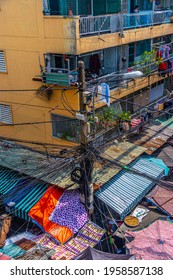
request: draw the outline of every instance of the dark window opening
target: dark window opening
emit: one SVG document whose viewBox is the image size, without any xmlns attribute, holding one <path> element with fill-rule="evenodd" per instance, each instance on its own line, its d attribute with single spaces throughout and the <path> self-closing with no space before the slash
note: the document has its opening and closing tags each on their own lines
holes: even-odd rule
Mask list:
<svg viewBox="0 0 173 280">
<path fill-rule="evenodd" d="M 62 138 L 60 139 L 65 140 L 73 142 L 79 142 L 80 140 L 80 121 L 76 119 L 73 119 L 66 117 L 53 114 L 51 115 L 52 119 L 52 123 L 53 137 Z"/>
</svg>

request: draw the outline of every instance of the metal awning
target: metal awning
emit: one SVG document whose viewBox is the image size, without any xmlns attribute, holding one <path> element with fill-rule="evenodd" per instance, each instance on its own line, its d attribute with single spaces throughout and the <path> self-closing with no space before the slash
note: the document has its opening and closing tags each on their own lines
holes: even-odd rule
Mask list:
<svg viewBox="0 0 173 280">
<path fill-rule="evenodd" d="M 115 214 L 118 218 L 123 219 L 127 214 L 131 212 L 131 211 L 151 189 L 155 184 L 155 182 L 148 179 L 139 175 L 133 174 L 123 170 L 120 172 L 109 181 L 102 186 L 95 194 L 96 198 L 107 205 Z M 139 158 L 129 166 L 137 170 L 142 172 L 155 178 L 156 179 L 160 179 L 164 174 L 164 169 L 149 162 L 142 158 Z"/>
<path fill-rule="evenodd" d="M 172 135 L 173 131 L 171 127 L 167 126 L 163 126 L 163 125 L 158 123 L 158 125 L 151 125 L 142 133 L 138 136 L 134 136 L 136 137 L 133 142 L 133 144 L 141 146 L 147 148 L 146 153 L 150 155 L 164 144 Z"/>
<path fill-rule="evenodd" d="M 47 189 L 49 185 L 43 181 L 37 180 L 33 178 L 21 175 L 17 172 L 4 167 L 0 167 L 0 192 L 1 198 L 4 203 L 7 207 L 7 210 L 11 213 L 17 216 L 26 220 L 28 220 L 29 219 L 28 214 L 29 211 L 43 195 Z M 13 205 L 9 203 L 12 201 Z M 31 184 L 32 181 L 32 186 Z"/>
<path fill-rule="evenodd" d="M 0 167 L 0 195 L 3 199 L 3 196 L 16 186 L 20 180 L 24 178 L 24 177 L 17 172 L 4 167 Z"/>
<path fill-rule="evenodd" d="M 144 147 L 137 146 L 131 143 L 126 141 L 116 143 L 112 143 L 110 147 L 109 147 L 100 155 L 104 157 L 104 158 L 116 160 L 125 165 L 128 165 L 146 151 L 147 149 Z M 97 162 L 94 165 L 93 178 L 93 182 L 98 183 L 104 184 L 114 176 L 120 171 L 120 168 L 118 168 L 114 165 L 115 166 L 108 165 L 110 166 L 105 166 L 105 164 L 101 164 Z"/>
<path fill-rule="evenodd" d="M 30 218 L 28 215 L 28 213 L 30 210 L 39 200 L 44 194 L 46 191 L 49 185 L 45 183 L 41 182 L 37 182 L 39 183 L 36 183 L 34 188 L 20 201 L 15 205 L 14 211 L 14 215 L 15 215 L 26 220 L 29 220 Z"/>
<path fill-rule="evenodd" d="M 54 184 L 64 188 L 66 186 L 60 182 L 65 178 L 69 176 L 74 167 L 74 162 L 73 158 L 68 159 L 64 158 L 57 158 L 50 156 L 49 157 L 45 154 L 34 151 L 31 150 L 22 146 L 16 145 L 11 142 L 8 148 L 5 147 L 3 142 L 0 143 L 0 165 L 7 168 L 20 172 L 20 174 L 24 174 L 29 176 L 33 178 L 44 181 L 50 184 Z"/>
</svg>

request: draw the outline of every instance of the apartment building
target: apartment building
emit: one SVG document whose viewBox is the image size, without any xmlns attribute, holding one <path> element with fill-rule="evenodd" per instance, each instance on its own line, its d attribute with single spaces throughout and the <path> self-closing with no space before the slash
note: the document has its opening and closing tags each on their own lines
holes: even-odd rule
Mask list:
<svg viewBox="0 0 173 280">
<path fill-rule="evenodd" d="M 170 83 L 172 78 L 173 40 L 173 25 L 171 21 L 173 0 L 152 1 L 136 0 L 33 0 L 8 0 L 0 2 L 0 118 L 1 126 L 0 135 L 8 138 L 49 143 L 73 145 L 78 142 L 80 136 L 78 122 L 75 115 L 79 108 L 78 75 L 77 69 L 79 61 L 84 61 L 86 70 L 86 78 L 87 86 L 91 89 L 93 82 L 106 81 L 110 90 L 112 106 L 117 106 L 117 99 L 124 101 L 119 103 L 123 110 L 129 110 L 133 113 L 140 108 L 134 104 L 144 106 L 161 98 L 164 94 L 164 83 Z M 133 70 L 139 70 L 144 73 L 144 77 L 123 81 L 119 77 Z M 166 71 L 160 71 L 158 61 L 152 57 L 156 54 L 166 66 Z M 95 103 L 95 109 L 98 109 L 104 105 L 98 97 Z M 152 58 L 149 62 L 145 56 L 146 51 Z M 106 77 L 113 74 L 114 79 L 108 81 Z M 134 11 L 137 4 L 139 8 L 139 12 Z M 22 123 L 26 125 L 18 125 Z"/>
</svg>

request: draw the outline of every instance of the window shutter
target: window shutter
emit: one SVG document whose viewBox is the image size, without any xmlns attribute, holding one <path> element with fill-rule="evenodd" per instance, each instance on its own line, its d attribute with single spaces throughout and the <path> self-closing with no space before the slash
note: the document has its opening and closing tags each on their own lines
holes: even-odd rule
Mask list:
<svg viewBox="0 0 173 280">
<path fill-rule="evenodd" d="M 0 122 L 2 122 L 8 124 L 12 124 L 12 116 L 11 107 L 8 105 L 0 104 Z"/>
<path fill-rule="evenodd" d="M 5 72 L 3 73 L 7 72 L 6 64 L 5 60 L 5 56 L 4 51 L 0 51 L 0 72 Z"/>
</svg>

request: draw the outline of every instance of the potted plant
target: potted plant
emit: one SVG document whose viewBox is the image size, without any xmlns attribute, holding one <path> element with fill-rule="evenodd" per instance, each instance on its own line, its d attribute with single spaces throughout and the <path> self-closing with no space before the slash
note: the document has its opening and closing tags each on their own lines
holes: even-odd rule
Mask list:
<svg viewBox="0 0 173 280">
<path fill-rule="evenodd" d="M 106 129 L 108 129 L 112 127 L 115 127 L 117 124 L 117 115 L 115 109 L 111 107 L 107 107 L 109 108 L 105 108 L 97 115 L 99 120 L 99 125 L 100 125 Z"/>
<path fill-rule="evenodd" d="M 163 59 L 159 57 L 156 58 L 156 50 L 154 49 L 150 51 L 145 51 L 140 57 L 138 61 L 134 62 L 135 69 L 138 70 L 142 69 L 142 72 L 146 75 L 147 75 L 154 71 L 158 68 L 158 66 Z"/>
<path fill-rule="evenodd" d="M 69 137 L 68 131 L 64 131 L 61 136 L 62 141 L 63 140 L 67 140 L 68 135 Z"/>
<path fill-rule="evenodd" d="M 120 115 L 119 113 L 119 122 L 120 128 L 121 128 L 126 131 L 128 131 L 130 128 L 129 121 L 130 123 L 131 117 L 131 112 L 129 111 L 122 111 Z"/>
</svg>

